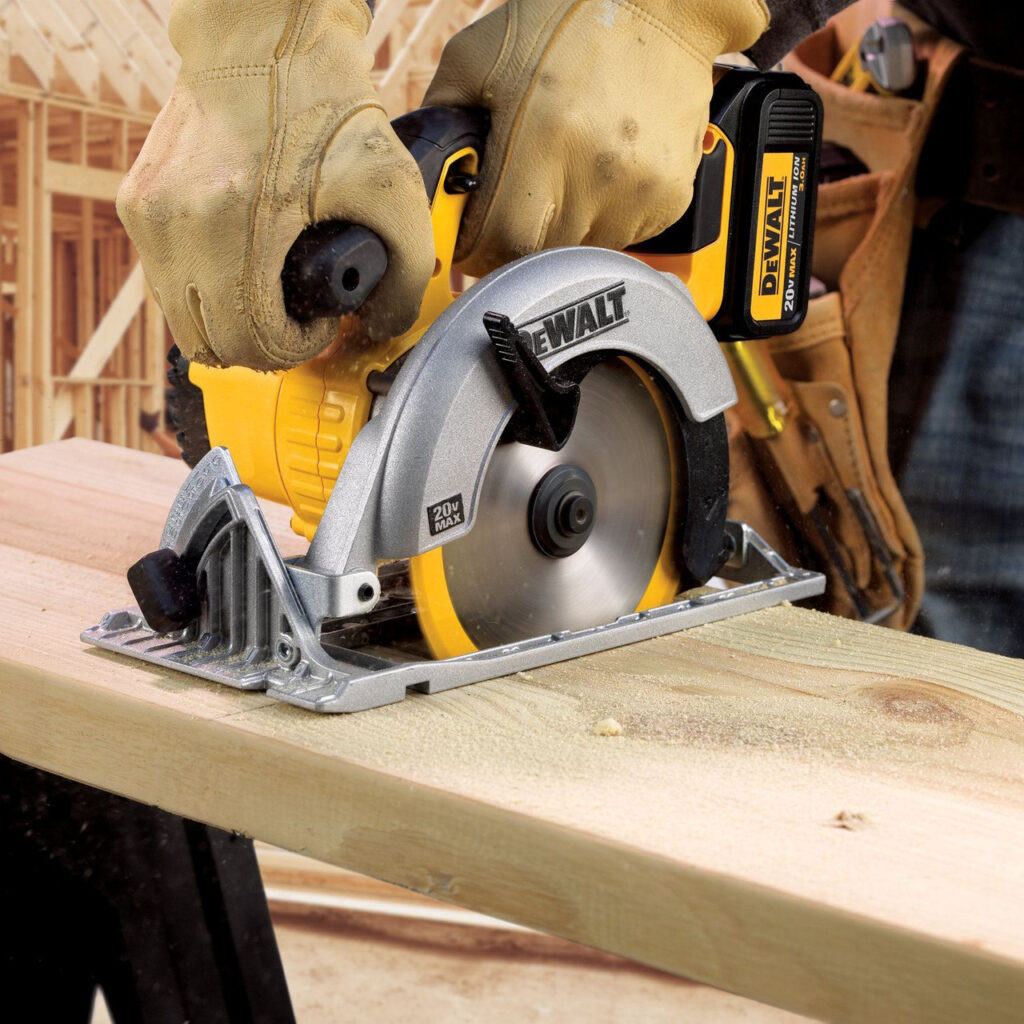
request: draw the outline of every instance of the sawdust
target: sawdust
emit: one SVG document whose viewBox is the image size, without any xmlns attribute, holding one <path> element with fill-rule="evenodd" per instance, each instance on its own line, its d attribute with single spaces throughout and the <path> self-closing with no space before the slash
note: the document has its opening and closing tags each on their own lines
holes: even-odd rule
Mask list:
<svg viewBox="0 0 1024 1024">
<path fill-rule="evenodd" d="M 623 730 L 621 725 L 615 718 L 607 717 L 597 722 L 593 728 L 593 732 L 599 736 L 618 736 L 622 734 Z"/>
<path fill-rule="evenodd" d="M 828 824 L 829 826 L 849 831 L 858 831 L 870 826 L 870 822 L 866 814 L 858 812 L 850 812 L 842 809 Z"/>
</svg>

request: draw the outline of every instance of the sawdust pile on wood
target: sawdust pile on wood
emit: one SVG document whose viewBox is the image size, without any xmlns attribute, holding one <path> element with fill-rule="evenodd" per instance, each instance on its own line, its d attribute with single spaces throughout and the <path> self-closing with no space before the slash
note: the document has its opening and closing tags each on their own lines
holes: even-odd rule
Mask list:
<svg viewBox="0 0 1024 1024">
<path fill-rule="evenodd" d="M 843 829 L 849 831 L 857 831 L 869 827 L 870 822 L 866 814 L 858 812 L 853 812 L 842 810 L 827 824 L 833 827 Z"/>
</svg>

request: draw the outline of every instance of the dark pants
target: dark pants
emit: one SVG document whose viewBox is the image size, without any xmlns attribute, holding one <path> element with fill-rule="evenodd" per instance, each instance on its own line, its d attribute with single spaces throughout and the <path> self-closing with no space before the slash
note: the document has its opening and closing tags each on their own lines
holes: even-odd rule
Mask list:
<svg viewBox="0 0 1024 1024">
<path fill-rule="evenodd" d="M 900 335 L 890 386 L 892 454 L 901 489 L 920 532 L 925 555 L 926 591 L 917 630 L 931 636 L 1017 657 L 1024 657 L 1024 218 L 954 202 L 945 208 L 914 239 Z"/>
</svg>

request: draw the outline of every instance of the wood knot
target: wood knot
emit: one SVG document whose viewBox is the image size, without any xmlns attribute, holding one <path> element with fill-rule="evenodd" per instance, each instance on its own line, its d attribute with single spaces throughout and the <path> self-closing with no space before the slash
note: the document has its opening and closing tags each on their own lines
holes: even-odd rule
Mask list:
<svg viewBox="0 0 1024 1024">
<path fill-rule="evenodd" d="M 970 721 L 961 713 L 944 701 L 933 695 L 921 692 L 910 687 L 890 686 L 871 691 L 871 698 L 885 713 L 905 723 L 940 726 L 966 723 Z"/>
</svg>

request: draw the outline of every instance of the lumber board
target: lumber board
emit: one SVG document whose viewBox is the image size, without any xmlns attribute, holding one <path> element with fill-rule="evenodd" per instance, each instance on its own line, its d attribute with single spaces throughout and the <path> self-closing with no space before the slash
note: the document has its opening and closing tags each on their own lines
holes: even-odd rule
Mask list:
<svg viewBox="0 0 1024 1024">
<path fill-rule="evenodd" d="M 477 911 L 581 942 L 811 1017 L 839 1021 L 1018 1021 L 1024 1000 L 1024 663 L 788 607 L 780 607 L 555 666 L 350 716 L 320 716 L 83 647 L 76 634 L 108 608 L 128 602 L 123 568 L 155 543 L 183 469 L 170 460 L 78 439 L 0 456 L 0 750 L 24 761 Z M 272 527 L 292 554 L 284 510 L 270 509 Z M 621 736 L 599 736 L 593 726 L 609 716 L 622 723 Z"/>
<path fill-rule="evenodd" d="M 15 300 L 16 304 L 14 355 L 15 395 L 14 444 L 19 448 L 35 442 L 33 414 L 35 398 L 33 383 L 34 344 L 33 323 L 33 264 L 31 255 L 35 238 L 34 163 L 37 149 L 36 136 L 39 130 L 36 103 L 19 104 L 17 113 L 16 230 L 19 241 L 16 274 Z"/>
<path fill-rule="evenodd" d="M 35 23 L 23 10 L 18 0 L 0 7 L 0 22 L 13 48 L 12 52 L 21 57 L 43 90 L 48 90 L 52 87 L 54 74 L 54 54 L 52 48 Z"/>
<path fill-rule="evenodd" d="M 44 168 L 44 187 L 50 192 L 96 200 L 113 202 L 124 175 L 123 171 L 92 167 L 56 160 L 46 160 Z"/>
<path fill-rule="evenodd" d="M 33 234 L 29 251 L 32 263 L 32 288 L 29 297 L 33 306 L 32 323 L 33 339 L 32 343 L 33 435 L 36 444 L 51 439 L 49 428 L 52 417 L 53 389 L 52 383 L 53 363 L 53 303 L 51 294 L 53 269 L 53 198 L 45 189 L 44 182 L 49 130 L 49 106 L 44 102 L 37 105 L 32 191 L 34 207 Z"/>
<path fill-rule="evenodd" d="M 409 891 L 257 843 L 258 860 L 297 1018 L 305 1024 L 333 1024 L 341 1020 L 369 1019 L 376 1024 L 405 1024 L 410 1020 L 502 1024 L 549 1018 L 562 1024 L 620 1024 L 624 1021 L 642 1021 L 646 1024 L 736 1024 L 807 1024 L 808 1019 L 689 981 L 639 967 L 614 956 L 435 901 Z M 339 984 L 336 964 L 346 964 L 344 984 Z M 432 956 L 441 959 L 434 970 L 424 970 Z M 302 955 L 293 947 L 303 933 Z"/>
<path fill-rule="evenodd" d="M 99 64 L 94 54 L 84 45 L 81 37 L 67 19 L 58 0 L 33 0 L 30 16 L 47 39 L 56 57 L 83 96 L 90 100 L 98 98 L 99 74 Z"/>
</svg>

